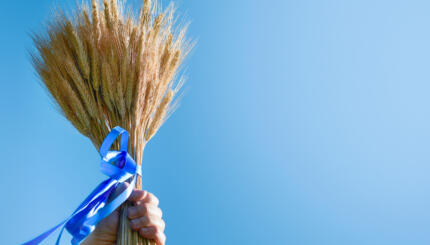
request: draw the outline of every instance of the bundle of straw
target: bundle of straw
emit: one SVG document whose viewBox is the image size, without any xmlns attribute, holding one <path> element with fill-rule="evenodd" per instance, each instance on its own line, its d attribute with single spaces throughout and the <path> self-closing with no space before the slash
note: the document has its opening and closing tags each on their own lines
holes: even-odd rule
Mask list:
<svg viewBox="0 0 430 245">
<path fill-rule="evenodd" d="M 172 4 L 161 12 L 150 0 L 146 0 L 140 10 L 136 18 L 131 8 L 125 10 L 125 1 L 104 0 L 101 6 L 98 0 L 91 0 L 91 8 L 82 2 L 71 17 L 58 10 L 54 19 L 48 23 L 46 33 L 32 35 L 37 50 L 31 54 L 33 64 L 41 80 L 58 105 L 62 113 L 73 125 L 80 132 L 91 140 L 98 150 L 103 140 L 113 127 L 119 126 L 130 132 L 129 154 L 141 165 L 144 148 L 176 106 L 175 98 L 183 82 L 183 78 L 177 78 L 178 69 L 193 45 L 185 39 L 186 25 L 176 25 L 177 21 L 174 17 L 175 10 Z M 136 244 L 153 244 L 153 242 L 142 238 L 130 229 L 126 215 L 127 204 L 122 206 L 117 244 L 125 245 Z M 139 177 L 136 188 L 142 188 L 142 183 Z"/>
</svg>

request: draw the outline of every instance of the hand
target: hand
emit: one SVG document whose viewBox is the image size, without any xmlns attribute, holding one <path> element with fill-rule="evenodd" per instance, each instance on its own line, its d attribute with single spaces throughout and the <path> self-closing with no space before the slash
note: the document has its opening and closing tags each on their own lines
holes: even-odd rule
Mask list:
<svg viewBox="0 0 430 245">
<path fill-rule="evenodd" d="M 130 220 L 130 225 L 133 230 L 138 231 L 141 236 L 155 241 L 159 245 L 164 245 L 166 238 L 164 232 L 165 224 L 162 218 L 162 211 L 158 206 L 159 200 L 153 194 L 143 190 L 134 189 L 128 200 L 132 202 L 134 205 L 129 207 L 128 212 L 128 217 Z M 81 245 L 110 245 L 115 244 L 116 240 L 119 221 L 119 209 L 117 209 L 107 217 L 100 222 L 95 229 Z"/>
</svg>

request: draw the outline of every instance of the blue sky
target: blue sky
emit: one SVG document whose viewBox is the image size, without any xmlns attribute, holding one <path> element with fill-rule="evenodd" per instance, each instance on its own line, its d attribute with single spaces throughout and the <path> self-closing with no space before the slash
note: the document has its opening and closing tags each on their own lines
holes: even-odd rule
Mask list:
<svg viewBox="0 0 430 245">
<path fill-rule="evenodd" d="M 428 1 L 364 0 L 338 1 L 330 0 L 216 1 L 182 0 L 178 3 L 179 11 L 192 21 L 189 34 L 199 42 L 186 64 L 187 83 L 186 92 L 180 107 L 146 148 L 144 156 L 144 187 L 159 197 L 167 225 L 166 232 L 168 244 L 291 244 L 298 245 L 429 244 L 430 206 L 429 189 L 430 105 L 430 18 Z M 35 1 L 5 1 L 2 5 L 0 45 L 0 113 L 3 139 L 0 143 L 1 165 L 0 233 L 4 244 L 19 244 L 47 229 L 67 216 L 104 177 L 99 171 L 99 157 L 96 148 L 56 112 L 49 98 L 38 83 L 26 51 L 32 47 L 28 32 L 39 29 L 42 22 L 48 18 L 55 0 Z M 75 1 L 64 1 L 60 5 L 72 5 Z"/>
</svg>

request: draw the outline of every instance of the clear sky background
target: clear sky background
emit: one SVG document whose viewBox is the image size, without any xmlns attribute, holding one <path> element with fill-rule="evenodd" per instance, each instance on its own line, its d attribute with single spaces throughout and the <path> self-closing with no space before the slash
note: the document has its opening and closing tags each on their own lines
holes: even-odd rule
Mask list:
<svg viewBox="0 0 430 245">
<path fill-rule="evenodd" d="M 179 11 L 192 21 L 190 36 L 198 40 L 198 44 L 186 64 L 189 79 L 181 106 L 147 147 L 144 156 L 144 187 L 158 196 L 165 215 L 167 244 L 178 245 L 254 244 L 331 245 L 430 244 L 430 153 L 430 2 L 423 0 L 357 0 L 345 1 L 325 0 L 219 1 L 180 0 Z M 99 155 L 90 142 L 57 113 L 49 98 L 37 82 L 26 51 L 32 47 L 28 32 L 39 29 L 55 2 L 51 0 L 29 1 L 2 1 L 0 20 L 0 124 L 2 128 L 0 186 L 0 232 L 2 244 L 18 244 L 32 238 L 68 216 L 104 177 L 99 171 Z M 62 1 L 60 5 L 73 5 L 74 1 Z M 69 244 L 68 235 L 62 242 Z"/>
</svg>

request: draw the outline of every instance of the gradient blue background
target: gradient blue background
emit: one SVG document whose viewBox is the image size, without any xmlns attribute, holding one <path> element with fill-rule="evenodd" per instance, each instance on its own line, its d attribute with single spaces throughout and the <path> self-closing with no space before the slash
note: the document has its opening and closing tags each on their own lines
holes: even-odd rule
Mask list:
<svg viewBox="0 0 430 245">
<path fill-rule="evenodd" d="M 429 244 L 430 208 L 429 188 L 430 158 L 430 28 L 429 1 L 363 0 L 345 1 L 323 0 L 223 1 L 180 0 L 178 9 L 192 21 L 190 36 L 198 40 L 198 45 L 187 62 L 188 81 L 180 109 L 173 115 L 146 149 L 144 157 L 144 186 L 159 197 L 167 225 L 166 231 L 168 244 L 291 244 L 295 245 L 352 244 Z M 0 77 L 1 175 L 0 232 L 2 244 L 17 244 L 33 237 L 66 217 L 104 177 L 99 171 L 99 157 L 96 149 L 56 112 L 50 100 L 38 83 L 30 64 L 26 50 L 33 46 L 26 32 L 40 29 L 41 23 L 48 18 L 54 0 L 36 1 L 2 1 L 0 20 Z M 67 235 L 64 244 L 69 244 Z"/>
</svg>

